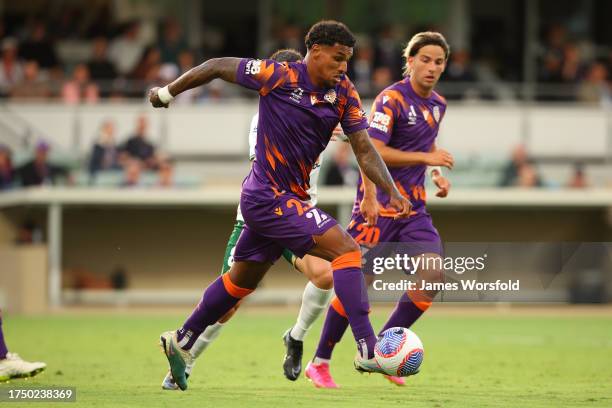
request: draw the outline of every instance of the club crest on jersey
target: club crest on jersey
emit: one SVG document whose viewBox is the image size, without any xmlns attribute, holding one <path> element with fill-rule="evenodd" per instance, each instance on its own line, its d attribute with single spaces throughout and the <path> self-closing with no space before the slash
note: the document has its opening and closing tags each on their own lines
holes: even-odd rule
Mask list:
<svg viewBox="0 0 612 408">
<path fill-rule="evenodd" d="M 417 115 L 413 105 L 410 105 L 410 110 L 408 113 L 408 125 L 416 125 Z"/>
<path fill-rule="evenodd" d="M 335 103 L 337 96 L 335 90 L 331 89 L 324 95 L 324 100 L 328 102 L 333 105 Z"/>
<path fill-rule="evenodd" d="M 427 121 L 427 120 L 429 116 L 429 111 L 427 109 L 423 109 L 422 111 L 424 119 Z"/>
<path fill-rule="evenodd" d="M 300 103 L 303 96 L 304 89 L 297 87 L 292 93 L 290 97 L 290 99 L 297 103 Z"/>
<path fill-rule="evenodd" d="M 440 110 L 438 106 L 434 106 L 433 111 L 433 116 L 436 122 L 439 122 L 440 118 Z"/>
</svg>

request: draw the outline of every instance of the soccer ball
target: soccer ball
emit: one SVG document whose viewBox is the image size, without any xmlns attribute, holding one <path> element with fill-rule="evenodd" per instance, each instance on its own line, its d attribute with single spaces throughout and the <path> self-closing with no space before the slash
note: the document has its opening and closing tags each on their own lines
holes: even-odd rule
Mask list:
<svg viewBox="0 0 612 408">
<path fill-rule="evenodd" d="M 386 330 L 381 334 L 375 346 L 374 352 L 375 358 L 378 364 L 387 375 L 403 377 L 413 375 L 417 373 L 422 362 L 424 352 L 422 342 L 415 333 L 408 329 L 400 327 L 394 327 Z"/>
</svg>

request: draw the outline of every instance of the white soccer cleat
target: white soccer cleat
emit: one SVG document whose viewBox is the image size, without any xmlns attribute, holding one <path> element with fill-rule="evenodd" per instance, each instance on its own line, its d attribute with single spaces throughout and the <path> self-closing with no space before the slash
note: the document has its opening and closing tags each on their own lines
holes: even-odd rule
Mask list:
<svg viewBox="0 0 612 408">
<path fill-rule="evenodd" d="M 42 362 L 27 362 L 20 358 L 18 354 L 14 353 L 7 353 L 6 358 L 0 361 L 0 383 L 15 378 L 23 378 L 35 376 L 46 368 L 46 364 Z"/>
</svg>

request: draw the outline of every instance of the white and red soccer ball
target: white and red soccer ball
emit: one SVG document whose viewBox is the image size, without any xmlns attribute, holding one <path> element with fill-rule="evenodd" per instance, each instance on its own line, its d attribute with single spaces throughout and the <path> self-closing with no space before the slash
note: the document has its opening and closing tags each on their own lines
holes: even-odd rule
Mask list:
<svg viewBox="0 0 612 408">
<path fill-rule="evenodd" d="M 374 352 L 375 358 L 378 364 L 384 371 L 387 375 L 403 377 L 413 375 L 417 373 L 422 362 L 424 352 L 422 342 L 415 333 L 408 329 L 400 327 L 394 327 L 386 330 L 381 334 L 376 344 Z"/>
</svg>

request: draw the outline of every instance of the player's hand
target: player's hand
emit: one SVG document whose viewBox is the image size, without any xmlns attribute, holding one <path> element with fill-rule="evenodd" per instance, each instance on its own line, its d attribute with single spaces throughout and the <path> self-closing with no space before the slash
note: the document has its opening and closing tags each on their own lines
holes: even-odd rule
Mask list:
<svg viewBox="0 0 612 408">
<path fill-rule="evenodd" d="M 162 103 L 160 99 L 159 100 L 158 92 L 160 88 L 161 87 L 152 87 L 148 92 L 148 96 L 149 100 L 153 107 L 158 108 L 163 107 L 167 109 L 169 105 L 167 104 Z"/>
<path fill-rule="evenodd" d="M 397 191 L 390 197 L 389 205 L 393 208 L 398 212 L 394 217 L 394 219 L 406 218 L 410 216 L 412 208 L 412 203 L 408 199 L 403 196 Z"/>
<path fill-rule="evenodd" d="M 454 159 L 451 154 L 447 151 L 443 149 L 438 149 L 433 152 L 427 153 L 426 160 L 426 164 L 430 166 L 442 166 L 446 167 L 451 170 L 454 165 Z"/>
<path fill-rule="evenodd" d="M 432 179 L 433 183 L 435 184 L 438 189 L 436 196 L 439 197 L 443 198 L 447 196 L 449 192 L 451 185 L 448 179 L 447 179 L 443 176 L 439 175 L 435 175 Z"/>
<path fill-rule="evenodd" d="M 379 212 L 379 204 L 376 197 L 368 198 L 364 197 L 360 203 L 360 211 L 368 226 L 376 226 Z"/>
</svg>

